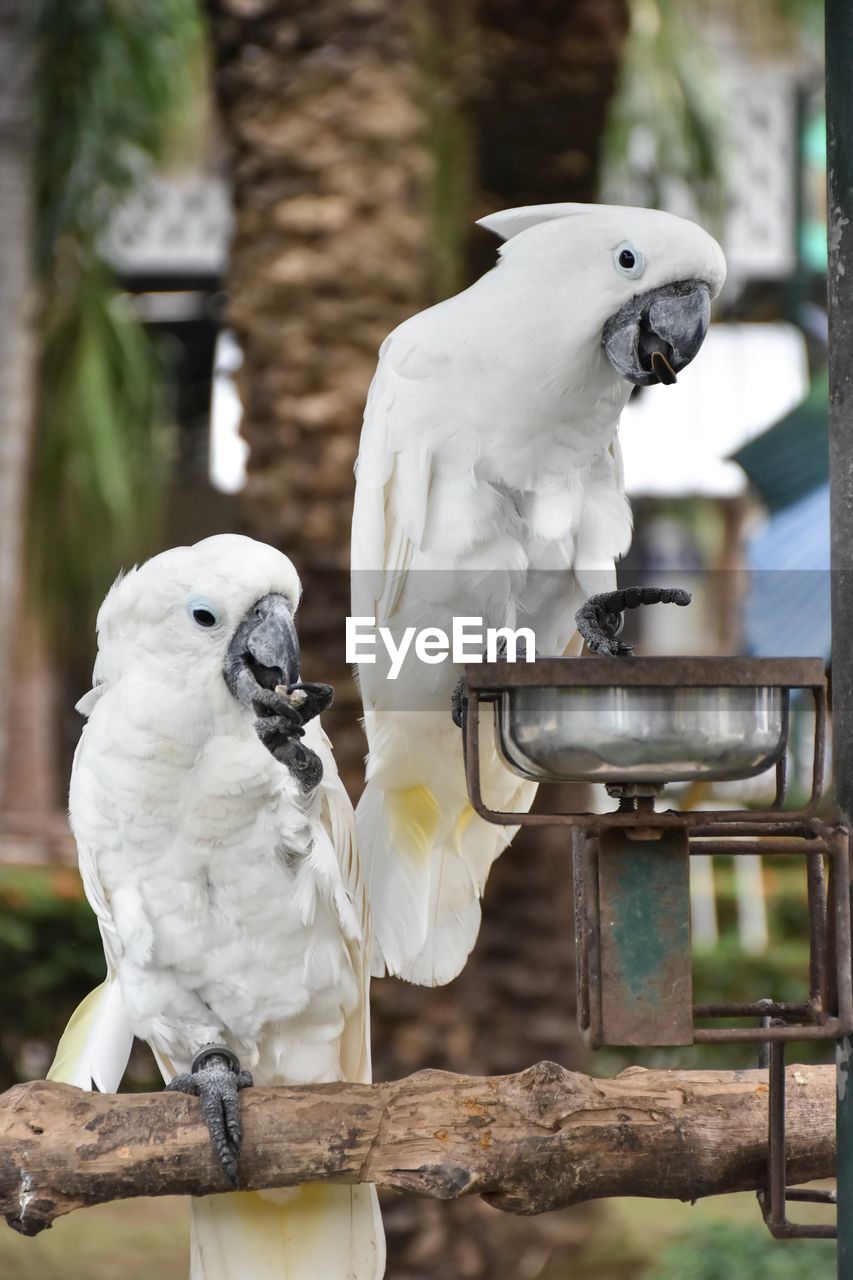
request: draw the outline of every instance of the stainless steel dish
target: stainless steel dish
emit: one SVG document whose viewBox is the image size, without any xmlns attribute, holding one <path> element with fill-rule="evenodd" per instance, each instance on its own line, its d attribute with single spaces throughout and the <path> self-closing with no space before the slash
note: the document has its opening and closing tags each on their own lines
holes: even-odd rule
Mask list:
<svg viewBox="0 0 853 1280">
<path fill-rule="evenodd" d="M 744 779 L 761 773 L 777 763 L 786 748 L 788 725 L 788 691 L 778 687 L 708 687 L 580 686 L 576 687 L 519 687 L 502 692 L 496 702 L 496 727 L 499 749 L 515 772 L 538 781 L 660 784 L 679 781 Z"/>
</svg>

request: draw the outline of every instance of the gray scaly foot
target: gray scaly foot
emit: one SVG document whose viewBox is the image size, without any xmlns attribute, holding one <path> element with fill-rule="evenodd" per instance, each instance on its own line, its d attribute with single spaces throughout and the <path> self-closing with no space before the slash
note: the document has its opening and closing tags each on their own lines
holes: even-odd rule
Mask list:
<svg viewBox="0 0 853 1280">
<path fill-rule="evenodd" d="M 166 1090 L 183 1092 L 198 1097 L 210 1137 L 225 1172 L 234 1187 L 239 1185 L 237 1158 L 240 1150 L 242 1135 L 240 1116 L 239 1090 L 254 1084 L 250 1073 L 241 1071 L 237 1057 L 223 1044 L 206 1045 L 196 1056 L 189 1072 L 174 1077 L 166 1086 Z"/>
</svg>

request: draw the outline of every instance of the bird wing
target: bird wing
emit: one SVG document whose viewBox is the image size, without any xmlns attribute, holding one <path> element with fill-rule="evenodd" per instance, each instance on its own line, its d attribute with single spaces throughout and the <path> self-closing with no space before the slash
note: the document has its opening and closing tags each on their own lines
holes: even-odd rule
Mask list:
<svg viewBox="0 0 853 1280">
<path fill-rule="evenodd" d="M 410 394 L 408 380 L 395 369 L 390 352 L 393 334 L 383 344 L 377 369 L 368 394 L 357 468 L 357 484 L 352 526 L 353 612 L 385 619 L 393 617 L 415 550 L 422 542 L 429 498 L 431 456 L 425 433 L 417 436 L 393 430 L 395 418 L 399 418 L 400 400 Z"/>
<path fill-rule="evenodd" d="M 351 802 L 338 773 L 330 741 L 323 731 L 318 719 L 306 726 L 306 741 L 319 756 L 323 764 L 323 778 L 318 789 L 318 801 L 320 822 L 331 843 L 341 880 L 334 891 L 334 900 L 353 970 L 359 983 L 360 999 L 357 1007 L 346 1023 L 341 1045 L 341 1060 L 344 1078 L 354 1081 L 369 1082 L 371 1077 L 369 1002 L 371 932 L 370 913 L 357 839 L 355 816 Z"/>
<path fill-rule="evenodd" d="M 47 1079 L 90 1089 L 93 1083 L 98 1090 L 106 1092 L 117 1091 L 131 1052 L 133 1037 L 124 1009 L 117 974 L 122 949 L 109 903 L 98 878 L 96 851 L 92 846 L 78 842 L 78 863 L 85 894 L 97 918 L 107 966 L 106 980 L 92 991 L 74 1011 L 59 1042 Z M 73 763 L 75 772 L 83 766 L 85 729 Z"/>
<path fill-rule="evenodd" d="M 615 557 L 630 541 L 630 514 L 623 492 L 618 446 L 586 463 L 570 461 L 543 486 L 514 494 L 495 480 L 488 464 L 489 441 L 502 428 L 492 400 L 486 409 L 459 384 L 452 354 L 465 340 L 446 304 L 440 314 L 423 313 L 386 338 L 368 397 L 359 454 L 352 538 L 353 614 L 400 631 L 404 624 L 446 625 L 449 615 L 492 615 L 499 626 L 510 623 L 519 604 L 518 622 L 535 623 L 543 652 L 563 652 L 574 631 L 574 613 L 587 595 L 610 587 Z M 458 973 L 476 937 L 480 915 L 479 899 L 491 864 L 513 833 L 479 819 L 468 804 L 460 735 L 448 716 L 454 669 L 411 665 L 394 687 L 386 681 L 379 661 L 358 670 L 369 746 L 367 784 L 356 814 L 375 934 L 374 973 L 393 972 L 417 982 L 444 983 Z M 493 807 L 514 811 L 528 808 L 536 789 L 509 772 L 486 740 L 481 767 Z M 569 571 L 547 598 L 534 599 L 548 573 L 528 575 L 528 570 Z M 468 382 L 490 372 L 481 360 Z"/>
</svg>

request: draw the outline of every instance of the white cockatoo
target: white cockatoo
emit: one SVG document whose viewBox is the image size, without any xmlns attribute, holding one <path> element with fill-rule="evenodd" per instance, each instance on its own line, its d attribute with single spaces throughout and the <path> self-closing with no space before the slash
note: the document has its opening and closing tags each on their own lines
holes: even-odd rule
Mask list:
<svg viewBox="0 0 853 1280">
<path fill-rule="evenodd" d="M 369 1080 L 368 915 L 355 838 L 354 816 L 317 715 L 331 700 L 330 687 L 299 682 L 299 651 L 293 619 L 301 590 L 296 571 L 284 554 L 244 536 L 222 535 L 160 554 L 117 580 L 100 609 L 93 688 L 77 706 L 89 718 L 74 760 L 69 811 L 85 890 L 99 923 L 107 964 L 107 980 L 79 1007 L 63 1037 L 48 1078 L 113 1091 L 120 1085 L 134 1034 L 149 1043 L 168 1086 L 197 1094 L 228 1179 L 236 1186 L 240 1134 L 238 1089 L 250 1083 L 266 1085 Z M 384 1273 L 384 1241 L 374 1188 L 319 1184 L 295 1189 L 220 1195 L 192 1200 L 191 1278 L 198 1280 L 375 1280 Z"/>
<path fill-rule="evenodd" d="M 633 387 L 671 382 L 696 354 L 708 329 L 710 304 L 724 283 L 725 259 L 716 241 L 694 223 L 651 209 L 557 204 L 506 210 L 479 220 L 504 240 L 497 265 L 469 289 L 405 321 L 385 339 L 367 403 L 359 453 L 352 538 L 353 616 L 387 628 L 397 646 L 408 629 L 439 628 L 450 637 L 453 617 L 482 619 L 485 627 L 528 627 L 540 653 L 576 651 L 575 613 L 588 597 L 615 587 L 614 561 L 627 550 L 632 530 L 617 437 L 619 418 Z M 461 736 L 448 710 L 460 668 L 436 658 L 413 658 L 411 650 L 396 680 L 381 663 L 359 665 L 369 750 L 366 788 L 356 812 L 375 936 L 374 973 L 389 972 L 422 984 L 443 984 L 459 973 L 475 941 L 480 921 L 480 898 L 491 863 L 512 837 L 513 829 L 489 824 L 473 813 L 466 793 Z M 490 743 L 484 743 L 481 764 L 484 795 L 494 808 L 516 811 L 529 809 L 537 787 L 506 770 Z"/>
</svg>

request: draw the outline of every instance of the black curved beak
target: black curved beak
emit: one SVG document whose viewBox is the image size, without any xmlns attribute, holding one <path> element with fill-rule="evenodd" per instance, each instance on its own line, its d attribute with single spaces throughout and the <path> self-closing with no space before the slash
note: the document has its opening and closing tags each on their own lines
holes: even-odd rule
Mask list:
<svg viewBox="0 0 853 1280">
<path fill-rule="evenodd" d="M 710 289 L 703 281 L 689 280 L 665 285 L 634 297 L 606 321 L 601 341 L 609 361 L 621 376 L 637 386 L 675 383 L 677 374 L 690 363 L 699 350 L 706 335 L 710 319 Z"/>
<path fill-rule="evenodd" d="M 234 698 L 251 708 L 259 687 L 274 690 L 278 685 L 293 686 L 299 679 L 300 651 L 291 607 L 281 594 L 270 593 L 257 601 L 249 610 L 237 627 L 228 648 L 223 675 Z"/>
</svg>

